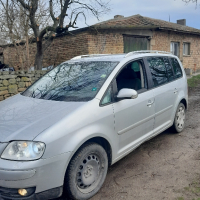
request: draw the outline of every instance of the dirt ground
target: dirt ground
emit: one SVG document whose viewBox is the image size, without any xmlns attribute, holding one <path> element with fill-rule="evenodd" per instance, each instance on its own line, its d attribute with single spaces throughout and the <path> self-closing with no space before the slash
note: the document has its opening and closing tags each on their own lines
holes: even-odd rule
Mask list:
<svg viewBox="0 0 200 200">
<path fill-rule="evenodd" d="M 168 130 L 162 133 L 156 137 L 145 143 L 121 160 L 109 168 L 106 180 L 102 188 L 91 200 L 168 200 L 200 200 L 200 84 L 199 86 L 189 90 L 189 108 L 187 112 L 186 123 L 186 128 L 181 134 L 174 134 Z M 64 198 L 59 198 L 59 200 L 64 200 Z"/>
</svg>

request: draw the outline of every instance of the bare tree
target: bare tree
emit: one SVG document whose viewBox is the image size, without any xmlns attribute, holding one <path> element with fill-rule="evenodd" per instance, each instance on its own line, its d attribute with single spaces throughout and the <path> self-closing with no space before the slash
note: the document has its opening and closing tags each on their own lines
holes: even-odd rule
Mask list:
<svg viewBox="0 0 200 200">
<path fill-rule="evenodd" d="M 39 11 L 39 6 L 40 0 L 12 0 L 17 4 L 23 7 L 25 15 L 29 17 L 30 22 L 30 26 L 36 40 L 37 52 L 35 58 L 35 65 L 36 69 L 41 69 L 42 67 L 43 55 L 45 47 L 44 46 L 44 37 L 49 37 L 49 41 L 51 41 L 53 37 L 57 34 L 63 33 L 69 31 L 70 28 L 77 28 L 76 23 L 79 17 L 83 17 L 86 23 L 86 18 L 90 15 L 92 15 L 98 19 L 103 14 L 108 12 L 109 10 L 108 2 L 104 2 L 103 0 L 49 0 L 49 4 L 45 7 L 48 11 L 48 13 L 44 13 Z M 48 18 L 51 21 L 44 27 L 38 19 L 38 15 L 40 15 L 40 19 Z M 44 21 L 46 20 L 41 20 Z"/>
<path fill-rule="evenodd" d="M 190 3 L 188 2 L 196 3 L 199 1 L 197 0 L 183 0 L 183 2 Z"/>
<path fill-rule="evenodd" d="M 29 43 L 34 36 L 32 29 L 30 27 L 30 23 L 29 12 L 19 3 L 13 0 L 0 0 L 0 28 L 1 32 L 0 37 L 0 42 L 1 46 L 3 44 L 12 43 L 16 49 L 16 52 L 18 57 L 20 61 L 21 68 L 25 68 L 23 67 L 29 68 L 31 64 L 29 57 Z M 43 1 L 39 1 L 38 6 L 38 11 L 35 16 L 37 22 L 41 24 L 41 27 L 45 27 L 49 22 L 50 21 L 47 16 L 48 10 L 46 7 L 46 5 Z M 18 44 L 21 43 L 26 44 L 22 46 Z"/>
<path fill-rule="evenodd" d="M 187 3 L 187 4 L 191 2 L 191 3 L 195 3 L 197 8 L 198 0 L 181 0 L 186 3 Z"/>
</svg>

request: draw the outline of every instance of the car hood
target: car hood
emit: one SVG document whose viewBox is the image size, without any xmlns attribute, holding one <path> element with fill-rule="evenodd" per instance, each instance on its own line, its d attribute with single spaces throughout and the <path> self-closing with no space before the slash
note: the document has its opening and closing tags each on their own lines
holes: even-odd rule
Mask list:
<svg viewBox="0 0 200 200">
<path fill-rule="evenodd" d="M 68 115 L 80 107 L 87 103 L 85 102 L 65 102 L 37 99 L 23 96 L 19 94 L 0 102 L 0 142 L 8 142 L 14 140 L 33 140 L 35 137 L 46 129 L 53 125 L 64 117 Z"/>
</svg>

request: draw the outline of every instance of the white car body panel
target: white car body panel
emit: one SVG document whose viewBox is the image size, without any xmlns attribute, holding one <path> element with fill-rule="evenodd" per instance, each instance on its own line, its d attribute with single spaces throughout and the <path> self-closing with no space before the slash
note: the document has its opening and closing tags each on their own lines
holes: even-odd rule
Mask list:
<svg viewBox="0 0 200 200">
<path fill-rule="evenodd" d="M 177 57 L 169 54 L 143 53 L 138 53 L 127 56 L 123 55 L 115 55 L 76 59 L 68 61 L 67 63 L 97 61 L 112 61 L 119 62 L 107 78 L 93 99 L 86 102 L 65 102 L 37 99 L 23 96 L 19 94 L 12 97 L 0 103 L 0 156 L 8 143 L 16 140 L 39 141 L 45 143 L 46 147 L 44 154 L 38 161 L 26 162 L 5 160 L 0 158 L 0 176 L 4 177 L 9 173 L 9 182 L 5 180 L 0 180 L 0 187 L 8 187 L 8 188 L 36 186 L 36 194 L 45 190 L 63 186 L 65 172 L 71 159 L 79 148 L 86 142 L 94 138 L 103 139 L 109 144 L 111 157 L 110 163 L 113 164 L 129 153 L 144 142 L 155 136 L 165 130 L 173 124 L 176 110 L 179 104 L 182 100 L 188 104 L 187 79 L 182 65 Z M 182 77 L 158 87 L 148 89 L 138 93 L 138 97 L 134 99 L 125 99 L 118 101 L 114 101 L 105 105 L 101 105 L 101 101 L 106 91 L 122 68 L 130 61 L 146 58 L 150 56 L 171 57 L 178 59 L 183 75 Z M 27 176 L 24 181 L 19 178 Z M 56 169 L 59 175 L 54 175 Z M 12 180 L 12 174 L 15 178 Z M 47 181 L 45 186 L 45 177 Z"/>
</svg>

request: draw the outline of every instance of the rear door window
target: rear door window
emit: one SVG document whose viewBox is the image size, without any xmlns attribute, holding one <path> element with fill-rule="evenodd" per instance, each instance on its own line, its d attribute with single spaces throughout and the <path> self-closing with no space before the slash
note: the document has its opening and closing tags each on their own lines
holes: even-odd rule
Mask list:
<svg viewBox="0 0 200 200">
<path fill-rule="evenodd" d="M 154 87 L 156 87 L 164 84 L 168 82 L 168 75 L 166 69 L 165 64 L 163 59 L 159 57 L 148 57 L 147 60 L 147 62 L 149 66 L 151 73 L 154 85 Z"/>
<path fill-rule="evenodd" d="M 176 58 L 170 58 L 171 63 L 173 67 L 174 73 L 176 78 L 182 77 L 182 71 L 178 61 Z"/>
</svg>

